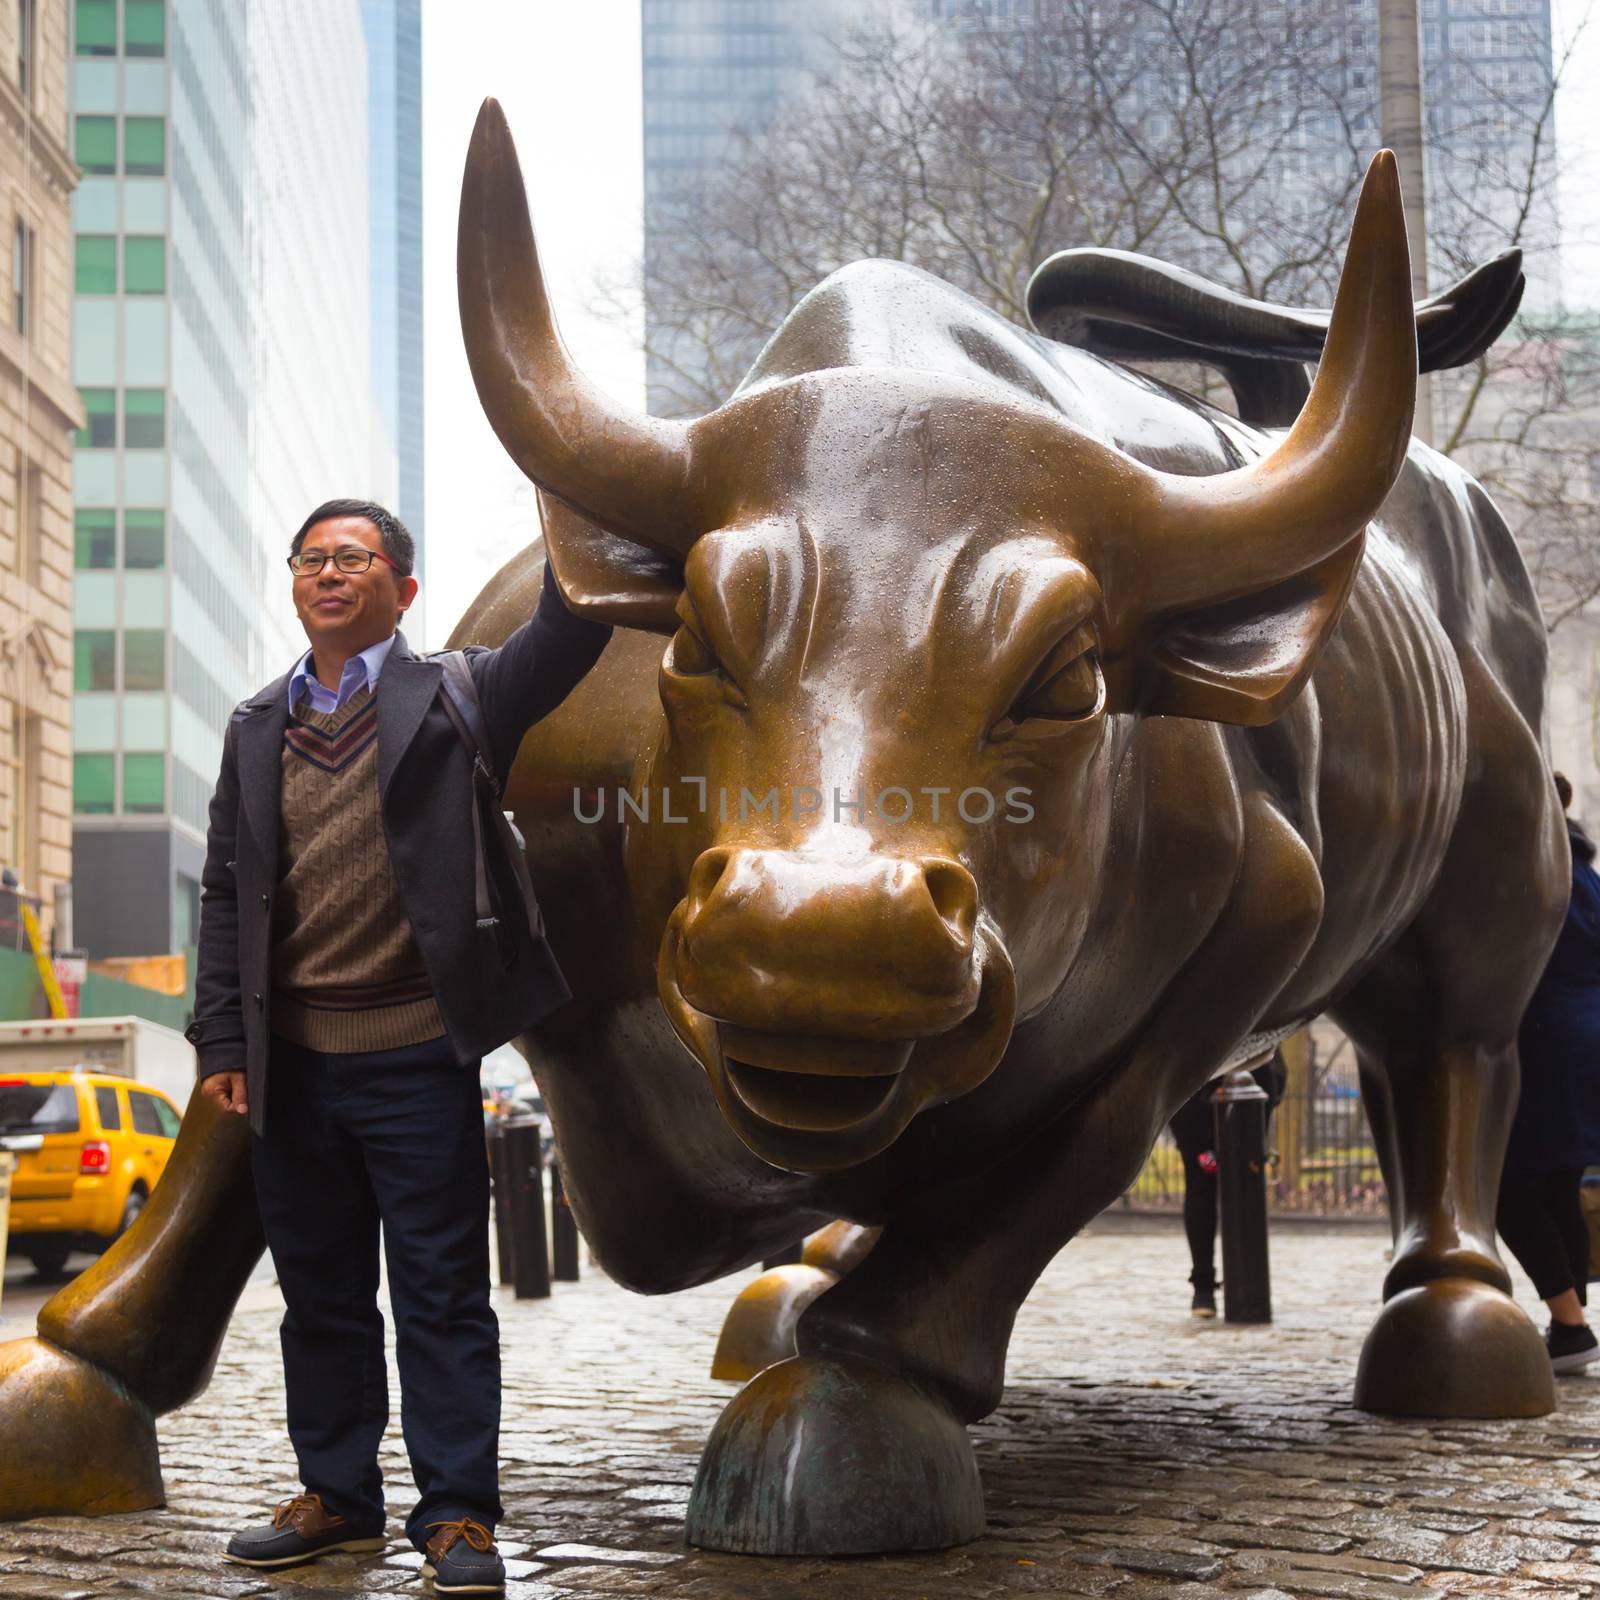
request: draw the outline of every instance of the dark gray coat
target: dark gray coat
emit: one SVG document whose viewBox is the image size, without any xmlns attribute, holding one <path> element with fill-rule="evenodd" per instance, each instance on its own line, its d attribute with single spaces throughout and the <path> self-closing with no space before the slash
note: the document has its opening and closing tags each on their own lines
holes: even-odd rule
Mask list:
<svg viewBox="0 0 1600 1600">
<path fill-rule="evenodd" d="M 381 813 L 398 887 L 457 1059 L 465 1065 L 519 1034 L 570 996 L 548 944 L 529 930 L 509 867 L 486 827 L 491 886 L 500 916 L 494 930 L 479 930 L 475 911 L 472 760 L 441 702 L 441 665 L 416 656 L 399 633 L 382 669 L 377 698 L 377 768 Z M 206 863 L 203 869 L 195 1016 L 187 1035 L 197 1048 L 199 1076 L 245 1069 L 251 1128 L 263 1132 L 268 1080 L 272 908 L 279 878 L 281 753 L 288 716 L 286 673 L 235 709 L 226 732 L 220 775 L 211 804 Z M 505 777 L 527 729 L 556 708 L 597 660 L 612 630 L 570 614 L 548 574 L 535 615 L 494 651 L 472 646 L 467 652 L 497 773 Z"/>
</svg>

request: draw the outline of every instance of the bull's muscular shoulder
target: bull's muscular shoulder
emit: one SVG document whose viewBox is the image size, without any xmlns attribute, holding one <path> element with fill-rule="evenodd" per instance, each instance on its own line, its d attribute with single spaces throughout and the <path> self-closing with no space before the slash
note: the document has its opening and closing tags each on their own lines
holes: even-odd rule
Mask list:
<svg viewBox="0 0 1600 1600">
<path fill-rule="evenodd" d="M 910 368 L 994 382 L 1001 390 L 1022 394 L 1059 412 L 1079 430 L 1122 448 L 1152 466 L 1187 473 L 1224 472 L 1245 460 L 1234 437 L 1239 426 L 1201 401 L 1148 376 L 1015 325 L 964 292 L 920 269 L 895 261 L 865 259 L 835 271 L 801 301 L 774 336 L 741 386 L 743 392 L 815 371 L 845 367 Z"/>
<path fill-rule="evenodd" d="M 1189 719 L 1151 718 L 1138 725 L 1118 773 L 1103 882 L 1115 888 L 1099 902 L 1068 988 L 1085 1016 L 1105 1017 L 1108 1031 L 1100 1046 L 1110 1049 L 1149 1012 L 1176 973 L 1193 957 L 1222 913 L 1237 881 L 1246 833 L 1241 791 L 1223 732 L 1214 725 Z"/>
</svg>

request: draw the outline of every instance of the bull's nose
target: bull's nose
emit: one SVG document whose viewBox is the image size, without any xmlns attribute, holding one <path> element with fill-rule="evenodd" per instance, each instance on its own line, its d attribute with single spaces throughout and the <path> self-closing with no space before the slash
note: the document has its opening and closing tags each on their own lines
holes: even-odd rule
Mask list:
<svg viewBox="0 0 1600 1600">
<path fill-rule="evenodd" d="M 736 855 L 751 852 L 739 852 L 726 846 L 715 846 L 700 853 L 691 870 L 686 897 L 686 924 L 692 927 L 703 915 L 706 907 L 718 890 L 727 871 Z"/>
<path fill-rule="evenodd" d="M 971 952 L 975 933 L 978 904 L 977 885 L 970 872 L 958 862 L 943 858 L 928 858 L 921 863 L 923 884 L 936 911 L 965 950 Z"/>
<path fill-rule="evenodd" d="M 907 1039 L 943 1031 L 963 1019 L 976 999 L 978 979 L 973 958 L 978 910 L 978 886 L 964 865 L 945 857 L 904 858 L 877 856 L 842 862 L 796 852 L 716 846 L 701 854 L 691 871 L 684 909 L 679 977 L 686 1000 L 710 1016 L 751 1026 L 882 1039 Z"/>
</svg>

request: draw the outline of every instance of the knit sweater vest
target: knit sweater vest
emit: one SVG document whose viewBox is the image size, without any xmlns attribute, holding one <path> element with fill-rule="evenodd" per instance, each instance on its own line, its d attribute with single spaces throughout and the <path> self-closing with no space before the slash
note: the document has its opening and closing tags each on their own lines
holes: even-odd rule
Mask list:
<svg viewBox="0 0 1600 1600">
<path fill-rule="evenodd" d="M 365 686 L 331 714 L 313 711 L 302 701 L 290 719 L 283 744 L 279 878 L 273 929 L 271 1023 L 273 1031 L 307 1048 L 323 1052 L 367 1052 L 396 1048 L 439 1037 L 446 1031 L 395 880 L 380 813 L 377 774 L 377 701 Z"/>
</svg>

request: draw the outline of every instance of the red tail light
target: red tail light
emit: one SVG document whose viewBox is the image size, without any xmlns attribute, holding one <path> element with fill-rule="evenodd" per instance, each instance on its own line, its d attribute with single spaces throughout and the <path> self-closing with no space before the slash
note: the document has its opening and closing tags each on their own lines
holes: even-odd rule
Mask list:
<svg viewBox="0 0 1600 1600">
<path fill-rule="evenodd" d="M 83 1146 L 80 1162 L 80 1174 L 105 1173 L 109 1168 L 111 1151 L 109 1143 L 102 1141 L 92 1141 Z"/>
</svg>

